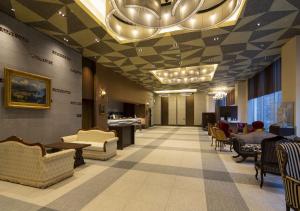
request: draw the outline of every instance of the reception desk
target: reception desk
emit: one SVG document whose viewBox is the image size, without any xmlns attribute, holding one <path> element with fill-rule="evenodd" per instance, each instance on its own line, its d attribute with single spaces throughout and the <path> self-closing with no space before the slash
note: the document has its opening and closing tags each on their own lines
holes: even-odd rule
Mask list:
<svg viewBox="0 0 300 211">
<path fill-rule="evenodd" d="M 116 134 L 119 139 L 117 143 L 117 149 L 121 149 L 122 150 L 123 148 L 133 144 L 135 144 L 135 126 L 133 125 L 115 125 L 113 126 L 109 126 L 109 130 L 112 131 L 110 130 L 116 131 Z"/>
</svg>

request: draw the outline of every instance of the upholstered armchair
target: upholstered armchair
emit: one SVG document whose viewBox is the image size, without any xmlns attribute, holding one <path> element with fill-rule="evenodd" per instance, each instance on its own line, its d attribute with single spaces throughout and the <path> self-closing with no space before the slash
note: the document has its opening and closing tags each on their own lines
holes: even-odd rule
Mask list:
<svg viewBox="0 0 300 211">
<path fill-rule="evenodd" d="M 292 143 L 282 143 L 277 145 L 277 155 L 279 163 L 280 170 L 284 185 L 285 189 L 286 206 L 286 210 L 289 211 L 290 209 L 291 208 L 296 210 L 300 210 L 300 143 L 296 143 L 290 142 Z"/>
<path fill-rule="evenodd" d="M 230 130 L 230 126 L 227 122 L 221 121 L 220 121 L 218 125 L 218 128 L 222 130 L 226 136 L 228 138 L 229 138 L 232 131 Z"/>
<path fill-rule="evenodd" d="M 260 159 L 258 159 L 258 153 L 256 154 L 255 159 L 255 166 L 256 174 L 255 176 L 258 181 L 258 171 L 260 170 L 261 181 L 260 182 L 260 187 L 262 188 L 264 181 L 264 176 L 268 173 L 276 175 L 280 175 L 280 173 L 277 156 L 276 153 L 276 143 L 279 141 L 283 142 L 287 140 L 282 137 L 278 136 L 272 138 L 264 139 L 261 144 L 261 150 Z"/>
<path fill-rule="evenodd" d="M 232 151 L 232 143 L 231 139 L 226 136 L 224 131 L 219 128 L 215 127 L 213 129 L 215 134 L 213 135 L 215 135 L 216 143 L 215 149 L 216 151 L 218 146 L 221 152 L 221 148 L 222 149 L 224 145 L 229 144 L 230 146 L 230 151 Z"/>
<path fill-rule="evenodd" d="M 247 132 L 263 131 L 264 129 L 264 123 L 261 121 L 254 121 L 252 124 L 252 129 Z"/>
</svg>

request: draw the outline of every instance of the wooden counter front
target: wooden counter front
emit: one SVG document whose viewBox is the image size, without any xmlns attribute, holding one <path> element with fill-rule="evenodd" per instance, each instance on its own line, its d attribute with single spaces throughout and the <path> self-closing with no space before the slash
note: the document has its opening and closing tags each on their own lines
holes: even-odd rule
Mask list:
<svg viewBox="0 0 300 211">
<path fill-rule="evenodd" d="M 117 149 L 121 149 L 122 150 L 123 148 L 133 144 L 135 144 L 135 126 L 133 125 L 114 125 L 109 127 L 110 132 L 112 130 L 116 131 L 117 135 L 119 139 L 117 143 Z"/>
</svg>

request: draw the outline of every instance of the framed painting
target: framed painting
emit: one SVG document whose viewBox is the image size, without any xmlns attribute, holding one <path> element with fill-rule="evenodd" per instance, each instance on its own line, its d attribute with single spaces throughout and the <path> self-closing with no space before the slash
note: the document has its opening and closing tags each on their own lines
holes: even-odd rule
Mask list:
<svg viewBox="0 0 300 211">
<path fill-rule="evenodd" d="M 4 69 L 5 87 L 5 106 L 9 108 L 20 108 L 43 109 L 49 109 L 51 105 L 51 79 L 43 76 L 38 75 L 20 71 L 7 68 Z"/>
</svg>

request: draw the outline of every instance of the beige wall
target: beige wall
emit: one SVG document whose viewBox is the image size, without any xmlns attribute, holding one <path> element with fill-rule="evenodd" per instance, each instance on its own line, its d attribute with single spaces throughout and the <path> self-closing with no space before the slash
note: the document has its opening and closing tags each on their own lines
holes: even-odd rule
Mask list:
<svg viewBox="0 0 300 211">
<path fill-rule="evenodd" d="M 248 109 L 248 84 L 247 80 L 243 81 L 240 81 L 235 84 L 235 100 L 236 104 L 238 107 L 238 121 L 247 123 Z"/>
<path fill-rule="evenodd" d="M 186 96 L 178 95 L 177 96 L 177 124 L 180 125 L 186 125 Z"/>
<path fill-rule="evenodd" d="M 283 102 L 294 102 L 295 108 L 294 116 L 295 124 L 297 127 L 297 135 L 300 135 L 300 58 L 300 36 L 297 36 L 285 44 L 282 48 L 281 55 L 282 53 L 282 98 Z"/>
<path fill-rule="evenodd" d="M 107 114 L 99 114 L 99 104 L 107 106 L 109 101 L 112 100 L 137 104 L 144 104 L 148 103 L 149 105 L 146 107 L 152 109 L 152 116 L 155 115 L 153 107 L 153 97 L 154 97 L 152 92 L 148 90 L 134 82 L 129 80 L 121 75 L 113 71 L 113 69 L 105 67 L 97 63 L 95 81 L 95 101 L 96 125 L 101 128 L 105 129 L 106 125 L 107 118 Z M 105 97 L 99 97 L 99 89 L 104 89 L 107 94 Z"/>
<path fill-rule="evenodd" d="M 206 100 L 205 98 L 206 102 L 206 112 L 215 112 L 215 101 L 212 96 L 206 95 Z"/>
<path fill-rule="evenodd" d="M 155 121 L 153 121 L 155 125 L 161 125 L 161 97 L 159 95 L 155 95 L 154 112 L 154 116 L 153 114 L 154 120 Z"/>
<path fill-rule="evenodd" d="M 202 113 L 207 111 L 207 105 L 206 107 L 207 101 L 206 93 L 202 92 L 197 92 L 199 93 L 195 93 L 194 98 L 194 124 L 197 125 L 201 125 L 202 123 Z"/>
<path fill-rule="evenodd" d="M 194 124 L 197 125 L 201 125 L 202 123 L 202 112 L 207 112 L 207 94 L 203 92 L 199 92 L 194 94 Z M 169 98 L 169 124 L 176 124 L 176 108 L 177 110 L 176 99 L 176 94 L 172 94 Z M 161 98 L 159 95 L 155 95 L 154 114 L 155 112 L 154 119 L 154 124 L 159 125 L 161 124 Z M 214 102 L 211 98 L 211 100 L 209 104 L 212 108 L 213 106 L 212 112 L 214 112 L 215 104 L 214 106 Z M 183 110 L 180 112 L 185 114 L 185 108 L 183 104 L 179 109 Z M 185 99 L 185 97 L 180 95 L 179 99 Z M 177 116 L 177 118 L 180 118 L 181 118 L 179 113 L 179 117 Z M 177 114 L 178 115 L 178 111 Z"/>
<path fill-rule="evenodd" d="M 171 125 L 176 125 L 177 123 L 177 96 L 175 94 L 171 94 L 170 96 L 169 94 L 168 101 L 168 117 L 169 119 L 168 124 Z"/>
</svg>

